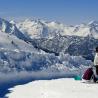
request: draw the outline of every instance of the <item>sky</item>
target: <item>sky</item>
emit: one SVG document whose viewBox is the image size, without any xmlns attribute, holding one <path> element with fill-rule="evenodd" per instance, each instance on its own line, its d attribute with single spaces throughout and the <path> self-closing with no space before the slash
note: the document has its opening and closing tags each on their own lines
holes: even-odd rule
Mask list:
<svg viewBox="0 0 98 98">
<path fill-rule="evenodd" d="M 1 18 L 12 19 L 17 19 L 15 20 L 19 19 L 32 18 L 38 18 L 47 20 L 52 21 L 54 20 L 55 21 L 61 22 L 67 24 L 75 24 L 86 23 L 93 20 L 98 20 L 98 0 L 0 0 L 0 16 Z"/>
</svg>

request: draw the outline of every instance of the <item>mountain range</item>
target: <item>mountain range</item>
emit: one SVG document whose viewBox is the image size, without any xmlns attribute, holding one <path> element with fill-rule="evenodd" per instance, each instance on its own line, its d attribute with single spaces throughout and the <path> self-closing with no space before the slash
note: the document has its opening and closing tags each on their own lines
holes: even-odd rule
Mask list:
<svg viewBox="0 0 98 98">
<path fill-rule="evenodd" d="M 94 51 L 96 46 L 98 46 L 98 23 L 97 21 L 93 21 L 87 24 L 82 24 L 74 26 L 68 26 L 61 23 L 52 21 L 52 22 L 42 20 L 38 19 L 31 19 L 33 20 L 27 19 L 22 21 L 16 22 L 12 21 L 8 21 L 4 19 L 0 18 L 0 66 L 0 72 L 9 72 L 16 71 L 14 72 L 23 71 L 40 71 L 38 70 L 57 71 L 68 70 L 81 67 L 81 65 L 87 66 L 91 65 L 94 57 Z M 81 62 L 79 61 L 82 60 Z"/>
<path fill-rule="evenodd" d="M 74 36 L 72 35 L 83 37 L 91 36 L 97 39 L 98 39 L 98 22 L 96 21 L 92 21 L 87 24 L 85 23 L 83 23 L 79 25 L 71 26 L 73 25 L 69 26 L 65 25 L 61 23 L 52 21 L 53 22 L 49 22 L 38 19 L 39 20 L 32 20 L 26 19 L 28 20 L 25 20 L 16 24 L 19 30 L 27 34 L 27 32 L 31 39 L 32 38 L 37 38 L 42 37 L 40 38 L 45 37 L 50 38 L 55 36 L 56 35 L 66 36 L 67 35 Z"/>
</svg>

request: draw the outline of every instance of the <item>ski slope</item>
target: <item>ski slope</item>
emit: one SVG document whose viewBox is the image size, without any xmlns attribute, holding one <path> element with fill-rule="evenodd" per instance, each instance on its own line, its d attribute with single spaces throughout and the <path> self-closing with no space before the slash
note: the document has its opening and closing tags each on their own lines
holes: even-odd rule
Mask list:
<svg viewBox="0 0 98 98">
<path fill-rule="evenodd" d="M 98 86 L 97 82 L 96 84 L 91 83 L 93 84 L 82 83 L 81 81 L 76 81 L 73 79 L 69 79 L 65 78 L 67 79 L 63 79 L 49 80 L 44 80 L 34 81 L 24 85 L 20 85 L 10 89 L 11 91 L 11 93 L 6 95 L 8 98 L 98 98 Z"/>
</svg>

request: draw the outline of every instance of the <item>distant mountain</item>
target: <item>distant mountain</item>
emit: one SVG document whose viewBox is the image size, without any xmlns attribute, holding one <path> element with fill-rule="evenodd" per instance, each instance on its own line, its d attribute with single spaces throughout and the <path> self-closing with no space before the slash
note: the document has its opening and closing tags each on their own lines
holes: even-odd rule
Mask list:
<svg viewBox="0 0 98 98">
<path fill-rule="evenodd" d="M 46 38 L 33 39 L 31 43 L 34 44 L 32 45 L 36 47 L 36 48 L 44 50 L 46 52 L 50 53 L 54 53 L 55 55 L 59 55 L 61 51 L 62 52 L 66 54 L 67 53 L 73 56 L 82 56 L 87 59 L 90 60 L 92 60 L 93 62 L 95 51 L 95 49 L 98 45 L 98 40 L 93 38 L 94 37 L 89 36 L 85 37 L 73 36 L 55 36 L 55 37 L 50 39 Z"/>
<path fill-rule="evenodd" d="M 3 32 L 7 33 L 12 34 L 23 40 L 26 40 L 36 38 L 46 38 L 50 39 L 54 37 L 59 35 L 64 36 L 68 35 L 69 36 L 76 36 L 85 37 L 90 36 L 95 38 L 96 40 L 98 37 L 98 22 L 96 21 L 92 21 L 87 24 L 83 23 L 85 24 L 82 24 L 74 26 L 70 25 L 72 26 L 67 26 L 61 23 L 52 21 L 53 22 L 48 22 L 43 20 L 37 19 L 32 19 L 34 20 L 27 19 L 23 21 L 17 22 L 10 21 L 10 22 L 1 18 L 0 19 L 0 31 Z"/>
<path fill-rule="evenodd" d="M 67 26 L 61 23 L 55 22 L 54 21 L 50 22 L 45 21 L 38 19 L 39 20 L 35 19 L 37 20 L 31 20 L 27 19 L 27 20 L 17 23 L 17 27 L 18 27 L 20 31 L 24 32 L 26 34 L 31 38 L 40 38 L 44 37 L 49 38 L 56 36 L 54 35 L 58 35 L 60 34 L 62 36 L 70 35 L 71 36 L 76 35 L 74 36 L 79 36 L 84 37 L 88 36 L 88 35 L 93 37 L 97 39 L 98 39 L 98 22 L 96 21 L 92 21 L 87 24 L 82 24 L 74 26 Z"/>
<path fill-rule="evenodd" d="M 35 71 L 56 72 L 66 72 L 72 70 L 73 70 L 73 72 L 81 67 L 92 65 L 92 62 L 88 60 L 92 60 L 93 62 L 94 50 L 96 46 L 98 46 L 97 31 L 97 26 L 98 28 L 97 22 L 94 21 L 89 23 L 90 24 L 83 24 L 76 26 L 66 26 L 63 24 L 56 22 L 47 22 L 42 20 L 36 19 L 38 20 L 30 20 L 28 19 L 24 21 L 16 22 L 10 21 L 10 22 L 0 18 L 0 72 L 6 73 L 11 72 L 15 72 L 26 71 L 28 72 Z"/>
<path fill-rule="evenodd" d="M 0 31 L 3 32 L 7 33 L 11 35 L 14 35 L 20 39 L 21 39 L 26 41 L 27 39 L 23 33 L 18 29 L 14 23 L 10 23 L 10 22 L 4 19 L 0 18 Z"/>
<path fill-rule="evenodd" d="M 89 59 L 93 61 L 94 54 L 94 50 L 97 45 L 98 47 L 98 22 L 96 21 L 92 21 L 87 24 L 84 23 L 79 25 L 73 26 L 67 26 L 61 23 L 55 22 L 49 22 L 38 19 L 39 20 L 31 20 L 27 19 L 27 20 L 20 22 L 16 24 L 20 31 L 25 33 L 26 34 L 32 39 L 31 42 L 35 48 L 41 49 L 45 51 L 46 52 L 51 53 L 55 53 L 53 54 L 59 55 L 60 52 L 69 53 L 70 55 L 79 56 L 81 55 L 87 59 Z"/>
</svg>

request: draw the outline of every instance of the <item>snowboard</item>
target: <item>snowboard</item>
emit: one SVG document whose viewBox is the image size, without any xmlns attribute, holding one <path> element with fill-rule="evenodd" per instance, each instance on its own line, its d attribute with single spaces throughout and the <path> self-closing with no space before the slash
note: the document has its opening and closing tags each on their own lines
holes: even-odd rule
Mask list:
<svg viewBox="0 0 98 98">
<path fill-rule="evenodd" d="M 78 75 L 77 75 L 73 78 L 76 80 L 82 80 L 82 77 Z"/>
</svg>

